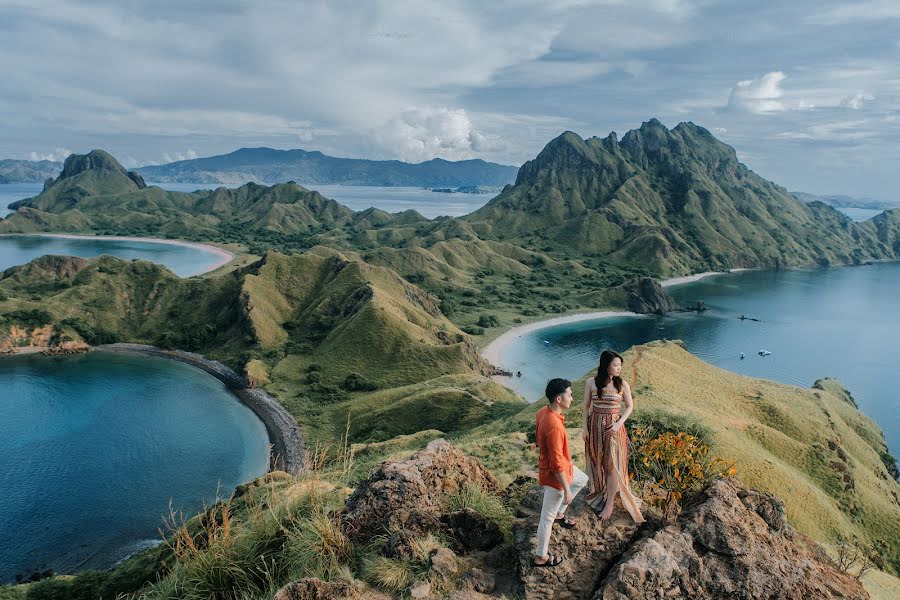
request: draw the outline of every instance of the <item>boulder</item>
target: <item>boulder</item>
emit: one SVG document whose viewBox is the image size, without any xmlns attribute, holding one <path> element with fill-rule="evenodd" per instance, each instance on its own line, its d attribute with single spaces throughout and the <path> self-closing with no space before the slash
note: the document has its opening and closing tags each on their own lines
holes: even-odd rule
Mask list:
<svg viewBox="0 0 900 600">
<path fill-rule="evenodd" d="M 415 535 L 441 530 L 441 518 L 446 512 L 446 498 L 471 485 L 476 486 L 487 492 L 498 493 L 499 487 L 494 476 L 476 460 L 465 455 L 445 439 L 431 441 L 426 448 L 401 461 L 388 461 L 375 468 L 368 480 L 360 484 L 348 499 L 342 517 L 342 525 L 346 534 L 354 540 L 367 540 L 376 535 L 407 529 Z"/>
<path fill-rule="evenodd" d="M 327 582 L 312 577 L 287 584 L 276 593 L 272 600 L 321 600 L 362 599 L 361 590 L 348 581 L 337 581 Z"/>
<path fill-rule="evenodd" d="M 815 598 L 840 598 L 863 599 L 868 597 L 860 582 L 838 570 L 817 545 L 786 525 L 783 504 L 774 496 L 746 489 L 734 478 L 715 480 L 689 504 L 676 522 L 657 530 L 653 535 L 639 541 L 613 566 L 593 596 L 594 600 L 633 598 L 761 599 L 766 598 L 800 599 Z"/>
<path fill-rule="evenodd" d="M 611 520 L 603 524 L 592 508 L 585 503 L 585 491 L 579 494 L 567 511 L 567 516 L 576 521 L 576 526 L 570 530 L 554 525 L 551 533 L 550 552 L 563 557 L 564 561 L 561 565 L 551 568 L 533 566 L 533 556 L 537 526 L 544 492 L 540 486 L 535 485 L 524 497 L 517 514 L 520 518 L 513 524 L 513 535 L 519 579 L 526 600 L 573 599 L 590 598 L 595 592 L 603 576 L 614 564 L 636 538 L 640 530 L 625 510 L 618 504 Z M 652 521 L 652 515 L 646 514 L 647 519 Z"/>
</svg>

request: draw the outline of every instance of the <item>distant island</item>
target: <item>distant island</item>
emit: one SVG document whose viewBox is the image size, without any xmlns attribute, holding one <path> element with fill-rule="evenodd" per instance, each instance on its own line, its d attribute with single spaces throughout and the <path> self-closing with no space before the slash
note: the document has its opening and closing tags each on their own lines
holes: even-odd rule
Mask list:
<svg viewBox="0 0 900 600">
<path fill-rule="evenodd" d="M 8 159 L 0 159 L 0 184 L 19 183 L 30 183 L 43 182 L 49 178 L 55 177 L 59 174 L 63 167 L 63 163 L 46 160 L 36 161 Z"/>
<path fill-rule="evenodd" d="M 856 208 L 872 210 L 887 210 L 900 208 L 900 201 L 892 202 L 869 198 L 860 198 L 843 195 L 818 195 L 801 192 L 791 192 L 792 195 L 799 200 L 806 203 L 817 201 L 824 203 L 836 208 Z"/>
<path fill-rule="evenodd" d="M 382 186 L 443 187 L 484 186 L 501 186 L 514 181 L 518 167 L 496 164 L 481 160 L 449 161 L 438 158 L 415 164 L 394 160 L 381 161 L 332 157 L 317 151 L 272 149 L 264 148 L 243 148 L 229 154 L 179 161 L 162 165 L 141 167 L 135 170 L 149 181 L 161 182 L 241 184 L 250 182 L 272 184 L 296 181 L 304 184 Z"/>
</svg>

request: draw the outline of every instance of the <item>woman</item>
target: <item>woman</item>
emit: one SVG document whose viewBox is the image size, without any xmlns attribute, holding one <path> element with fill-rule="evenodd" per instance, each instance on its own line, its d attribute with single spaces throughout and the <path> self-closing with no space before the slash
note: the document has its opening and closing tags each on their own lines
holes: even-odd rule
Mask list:
<svg viewBox="0 0 900 600">
<path fill-rule="evenodd" d="M 608 520 L 613 512 L 616 493 L 620 493 L 623 504 L 636 523 L 645 522 L 639 509 L 641 501 L 631 493 L 628 477 L 628 438 L 624 423 L 633 411 L 633 401 L 629 385 L 621 377 L 623 360 L 619 354 L 606 349 L 601 355 L 596 377 L 588 379 L 585 386 L 583 409 L 583 434 L 589 482 L 588 503 L 596 510 L 602 505 L 600 520 Z M 624 401 L 625 413 L 620 413 L 620 404 Z"/>
</svg>

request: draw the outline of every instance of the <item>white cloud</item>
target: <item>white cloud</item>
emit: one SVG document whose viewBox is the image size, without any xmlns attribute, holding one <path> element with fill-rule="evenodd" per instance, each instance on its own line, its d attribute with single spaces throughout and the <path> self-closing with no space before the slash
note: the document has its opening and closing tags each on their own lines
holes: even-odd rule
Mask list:
<svg viewBox="0 0 900 600">
<path fill-rule="evenodd" d="M 731 90 L 726 109 L 745 111 L 758 114 L 772 113 L 788 110 L 782 99 L 784 93 L 780 86 L 781 82 L 785 80 L 787 76 L 781 71 L 773 71 L 751 80 L 739 81 Z"/>
<path fill-rule="evenodd" d="M 167 153 L 163 153 L 162 158 L 165 163 L 170 163 L 180 161 L 196 159 L 198 155 L 196 151 L 192 149 L 189 149 L 184 152 Z"/>
<path fill-rule="evenodd" d="M 498 150 L 503 146 L 501 141 L 476 129 L 465 110 L 430 106 L 426 107 L 411 107 L 399 113 L 379 128 L 376 135 L 386 149 L 392 149 L 403 161 L 418 162 L 435 157 L 439 157 L 451 160 L 459 160 L 471 158 L 477 155 Z"/>
<path fill-rule="evenodd" d="M 58 162 L 62 162 L 73 152 L 66 148 L 57 146 L 52 152 L 42 153 L 32 151 L 29 156 L 29 160 L 34 161 L 40 161 L 44 160 Z"/>
<path fill-rule="evenodd" d="M 864 103 L 872 101 L 875 99 L 873 95 L 866 93 L 858 93 L 854 95 L 842 98 L 840 102 L 841 107 L 849 108 L 854 110 L 858 110 L 862 107 Z"/>
</svg>

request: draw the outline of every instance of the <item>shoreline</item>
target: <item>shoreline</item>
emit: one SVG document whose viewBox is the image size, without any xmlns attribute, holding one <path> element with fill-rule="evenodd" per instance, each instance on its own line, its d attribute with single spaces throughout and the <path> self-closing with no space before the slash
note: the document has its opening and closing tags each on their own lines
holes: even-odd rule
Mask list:
<svg viewBox="0 0 900 600">
<path fill-rule="evenodd" d="M 236 257 L 234 253 L 210 244 L 175 239 L 153 238 L 147 237 L 125 236 L 85 235 L 58 233 L 47 233 L 38 232 L 34 233 L 14 233 L 0 234 L 0 237 L 13 236 L 35 236 L 77 240 L 81 239 L 92 240 L 98 239 L 107 240 L 140 242 L 157 243 L 173 245 L 206 251 L 217 256 L 218 260 L 201 272 L 193 276 L 197 276 L 212 272 L 232 262 Z"/>
<path fill-rule="evenodd" d="M 280 470 L 296 475 L 305 472 L 307 468 L 308 458 L 305 442 L 295 419 L 277 400 L 262 389 L 249 387 L 246 379 L 222 363 L 191 352 L 164 349 L 144 344 L 117 343 L 91 347 L 92 351 L 116 353 L 127 353 L 151 356 L 175 360 L 199 368 L 219 380 L 246 406 L 262 421 L 266 429 L 270 441 L 269 464 L 269 471 Z"/>
<path fill-rule="evenodd" d="M 508 330 L 491 342 L 481 350 L 481 356 L 494 366 L 500 367 L 500 358 L 505 348 L 517 338 L 525 334 L 542 329 L 558 325 L 590 320 L 596 320 L 619 317 L 639 317 L 644 315 L 628 311 L 595 311 L 597 312 L 584 313 L 552 318 L 514 327 Z"/>
<path fill-rule="evenodd" d="M 591 320 L 596 320 L 619 317 L 639 317 L 644 315 L 628 311 L 594 311 L 596 312 L 581 313 L 541 320 L 531 323 L 512 327 L 486 345 L 480 352 L 481 356 L 495 367 L 502 368 L 500 360 L 505 349 L 518 337 L 542 329 L 558 325 Z M 710 271 L 686 276 L 674 277 L 659 281 L 661 287 L 665 288 L 695 282 L 707 277 L 751 270 L 746 268 L 736 268 L 728 271 Z M 493 375 L 494 380 L 505 385 L 506 380 L 500 375 Z"/>
</svg>

